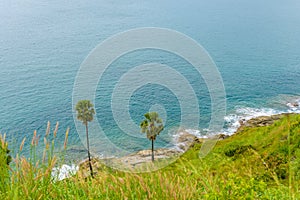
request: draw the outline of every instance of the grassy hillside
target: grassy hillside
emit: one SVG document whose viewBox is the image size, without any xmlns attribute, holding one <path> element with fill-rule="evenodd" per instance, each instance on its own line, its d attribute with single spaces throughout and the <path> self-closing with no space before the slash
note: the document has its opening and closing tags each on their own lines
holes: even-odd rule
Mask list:
<svg viewBox="0 0 300 200">
<path fill-rule="evenodd" d="M 85 178 L 81 173 L 84 169 L 73 177 L 66 180 L 55 182 L 51 180 L 51 170 L 57 160 L 50 153 L 44 163 L 37 164 L 31 160 L 23 158 L 14 158 L 14 162 L 17 167 L 10 170 L 10 180 L 1 181 L 0 194 L 0 199 L 119 199 L 300 199 L 300 115 L 292 114 L 283 117 L 271 125 L 259 127 L 243 127 L 234 135 L 218 142 L 214 149 L 203 159 L 198 158 L 198 154 L 202 143 L 196 143 L 181 157 L 175 162 L 163 169 L 152 173 L 135 174 L 116 171 L 98 163 L 98 171 L 95 179 Z M 2 164 L 1 173 L 5 174 L 5 165 Z"/>
</svg>

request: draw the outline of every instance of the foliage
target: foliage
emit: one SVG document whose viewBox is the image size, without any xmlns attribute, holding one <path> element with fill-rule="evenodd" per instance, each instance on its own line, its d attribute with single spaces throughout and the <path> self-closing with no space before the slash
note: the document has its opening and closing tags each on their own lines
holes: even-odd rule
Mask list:
<svg viewBox="0 0 300 200">
<path fill-rule="evenodd" d="M 163 123 L 161 118 L 159 118 L 159 116 L 157 112 L 148 112 L 150 113 L 146 113 L 144 116 L 146 119 L 142 121 L 140 127 L 141 125 L 141 131 L 142 133 L 146 133 L 148 139 L 151 140 L 155 140 L 156 138 L 160 133 L 163 129 L 164 128 L 162 123 Z"/>
<path fill-rule="evenodd" d="M 11 161 L 11 159 L 12 159 L 10 155 L 9 156 L 10 150 L 8 149 L 8 145 L 6 141 L 5 140 L 5 134 L 4 136 L 0 135 L 0 150 L 1 164 L 5 164 L 6 162 L 6 165 L 9 165 Z"/>
<path fill-rule="evenodd" d="M 85 125 L 87 125 L 89 121 L 90 122 L 93 121 L 93 116 L 95 113 L 94 107 L 92 103 L 88 100 L 80 100 L 76 105 L 77 117 L 78 120 L 83 121 L 81 122 Z"/>
<path fill-rule="evenodd" d="M 152 161 L 154 161 L 154 140 L 156 140 L 156 138 L 164 128 L 162 119 L 160 118 L 157 112 L 149 112 L 144 115 L 145 119 L 140 123 L 141 131 L 142 133 L 146 133 L 148 139 L 151 140 L 152 144 Z"/>
<path fill-rule="evenodd" d="M 49 192 L 54 179 L 51 175 L 52 170 L 57 163 L 57 158 L 54 154 L 54 149 L 57 131 L 58 131 L 58 122 L 53 132 L 52 138 L 50 141 L 50 122 L 48 122 L 47 129 L 46 133 L 44 137 L 44 150 L 42 154 L 37 154 L 37 147 L 39 143 L 39 137 L 35 130 L 31 140 L 30 147 L 31 152 L 29 157 L 20 156 L 26 140 L 26 138 L 24 138 L 19 147 L 19 151 L 16 155 L 12 160 L 10 169 L 10 174 L 5 181 L 0 181 L 0 188 L 5 188 L 5 190 L 0 190 L 0 199 L 19 199 L 23 198 L 28 199 L 44 199 Z M 69 129 L 67 129 L 64 144 L 63 154 L 66 150 L 66 144 L 67 142 Z M 1 180 L 3 176 L 3 171 L 0 170 L 1 174 Z M 64 162 L 63 158 L 60 162 Z M 4 142 L 2 139 L 2 143 Z"/>
<path fill-rule="evenodd" d="M 93 170 L 91 162 L 90 150 L 89 143 L 88 125 L 88 121 L 89 122 L 93 121 L 93 116 L 95 113 L 94 107 L 92 103 L 88 100 L 80 100 L 76 105 L 77 119 L 81 121 L 85 126 L 86 130 L 87 148 L 88 153 L 89 165 L 91 176 L 92 178 L 93 176 Z"/>
<path fill-rule="evenodd" d="M 11 157 L 9 154 L 10 150 L 8 149 L 8 145 L 6 141 L 5 140 L 5 134 L 4 136 L 0 135 L 0 173 L 1 177 L 0 182 L 0 193 L 5 192 L 6 192 L 9 181 L 9 165 L 11 161 Z"/>
</svg>

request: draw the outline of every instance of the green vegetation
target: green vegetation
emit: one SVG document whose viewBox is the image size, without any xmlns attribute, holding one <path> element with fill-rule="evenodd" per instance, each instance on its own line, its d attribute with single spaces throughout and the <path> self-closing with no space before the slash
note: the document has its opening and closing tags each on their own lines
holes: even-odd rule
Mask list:
<svg viewBox="0 0 300 200">
<path fill-rule="evenodd" d="M 91 176 L 93 179 L 93 170 L 91 162 L 90 151 L 89 141 L 88 132 L 88 122 L 94 121 L 93 120 L 93 116 L 95 113 L 94 107 L 92 103 L 88 100 L 82 100 L 78 102 L 76 106 L 77 118 L 79 120 L 85 125 L 86 131 L 87 149 L 88 153 L 89 165 Z"/>
<path fill-rule="evenodd" d="M 0 134 L 0 173 L 1 177 L 0 182 L 0 192 L 4 191 L 6 190 L 9 183 L 9 165 L 11 161 L 11 157 L 9 154 L 8 144 L 5 141 L 5 134 L 3 138 L 2 137 Z"/>
<path fill-rule="evenodd" d="M 11 164 L 15 163 L 16 167 L 11 167 L 9 179 L 5 182 L 1 181 L 0 199 L 119 199 L 281 199 L 300 199 L 300 115 L 292 114 L 286 116 L 269 126 L 261 127 L 246 127 L 231 137 L 219 141 L 213 150 L 204 159 L 199 159 L 199 151 L 202 143 L 196 143 L 182 156 L 175 162 L 165 168 L 155 172 L 138 174 L 121 172 L 107 167 L 98 163 L 96 168 L 97 172 L 94 179 L 84 176 L 84 165 L 79 172 L 71 178 L 56 182 L 51 179 L 50 173 L 56 161 L 56 157 L 49 157 L 48 161 L 42 164 L 35 164 L 29 159 L 16 157 Z M 1 167 L 8 165 L 0 162 Z M 1 143 L 5 142 L 2 137 Z"/>
<path fill-rule="evenodd" d="M 151 140 L 152 144 L 152 162 L 154 162 L 154 142 L 156 139 L 156 138 L 164 128 L 162 119 L 160 118 L 157 112 L 149 112 L 144 115 L 145 119 L 145 120 L 142 121 L 140 125 L 142 134 L 143 133 L 146 133 L 148 139 Z"/>
<path fill-rule="evenodd" d="M 3 139 L 1 135 L 0 142 L 1 140 L 0 147 L 0 155 L 1 163 L 7 163 L 5 164 L 9 165 L 11 161 L 11 156 L 9 155 L 10 151 L 8 148 L 8 145 L 5 141 L 4 143 L 5 139 L 5 135 L 4 135 Z"/>
</svg>

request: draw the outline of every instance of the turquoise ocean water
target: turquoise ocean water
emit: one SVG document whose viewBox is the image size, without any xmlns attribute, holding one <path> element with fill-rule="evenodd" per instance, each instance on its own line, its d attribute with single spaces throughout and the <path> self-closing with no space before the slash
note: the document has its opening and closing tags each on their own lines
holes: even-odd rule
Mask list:
<svg viewBox="0 0 300 200">
<path fill-rule="evenodd" d="M 54 128 L 57 120 L 60 124 L 58 136 L 62 142 L 65 130 L 70 126 L 69 151 L 79 159 L 84 151 L 73 121 L 72 108 L 72 91 L 77 72 L 82 62 L 93 48 L 110 36 L 133 28 L 146 27 L 159 27 L 172 29 L 183 33 L 200 43 L 209 53 L 221 73 L 226 91 L 227 103 L 227 113 L 223 132 L 230 134 L 238 125 L 239 120 L 261 115 L 267 115 L 282 112 L 299 112 L 299 108 L 288 103 L 300 102 L 300 2 L 296 0 L 278 1 L 274 0 L 234 1 L 213 0 L 209 1 L 200 0 L 190 1 L 109 1 L 64 1 L 2 0 L 0 6 L 0 133 L 6 133 L 13 146 L 19 144 L 24 136 L 29 139 L 35 129 L 42 138 L 49 120 Z M 99 123 L 113 143 L 129 151 L 134 151 L 151 147 L 149 141 L 143 138 L 137 138 L 134 146 L 131 142 L 131 138 L 123 134 L 114 121 L 110 106 L 112 90 L 122 75 L 133 66 L 151 62 L 163 63 L 171 66 L 185 76 L 193 87 L 200 88 L 196 94 L 200 103 L 201 120 L 199 130 L 189 130 L 197 134 L 203 133 L 209 121 L 211 107 L 209 93 L 203 79 L 194 75 L 194 72 L 184 60 L 167 52 L 150 50 L 143 50 L 125 55 L 115 61 L 105 73 L 98 85 L 95 104 Z M 166 129 L 157 142 L 157 146 L 165 146 L 169 140 L 169 133 L 180 121 L 180 107 L 176 97 L 169 89 L 150 83 L 139 89 L 132 95 L 129 108 L 132 119 L 138 124 L 143 114 L 156 104 L 163 105 L 167 114 Z"/>
</svg>

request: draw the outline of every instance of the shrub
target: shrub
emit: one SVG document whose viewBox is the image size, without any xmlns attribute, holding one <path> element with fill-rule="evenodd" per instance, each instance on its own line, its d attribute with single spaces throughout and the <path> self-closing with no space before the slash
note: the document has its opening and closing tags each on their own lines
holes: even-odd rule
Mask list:
<svg viewBox="0 0 300 200">
<path fill-rule="evenodd" d="M 2 135 L 0 135 L 0 173 L 1 177 L 0 182 L 0 198 L 1 196 L 1 195 L 6 193 L 9 186 L 9 164 L 11 161 L 11 157 L 9 154 L 10 151 L 9 151 L 7 142 L 5 140 L 5 134 L 2 138 Z"/>
</svg>

